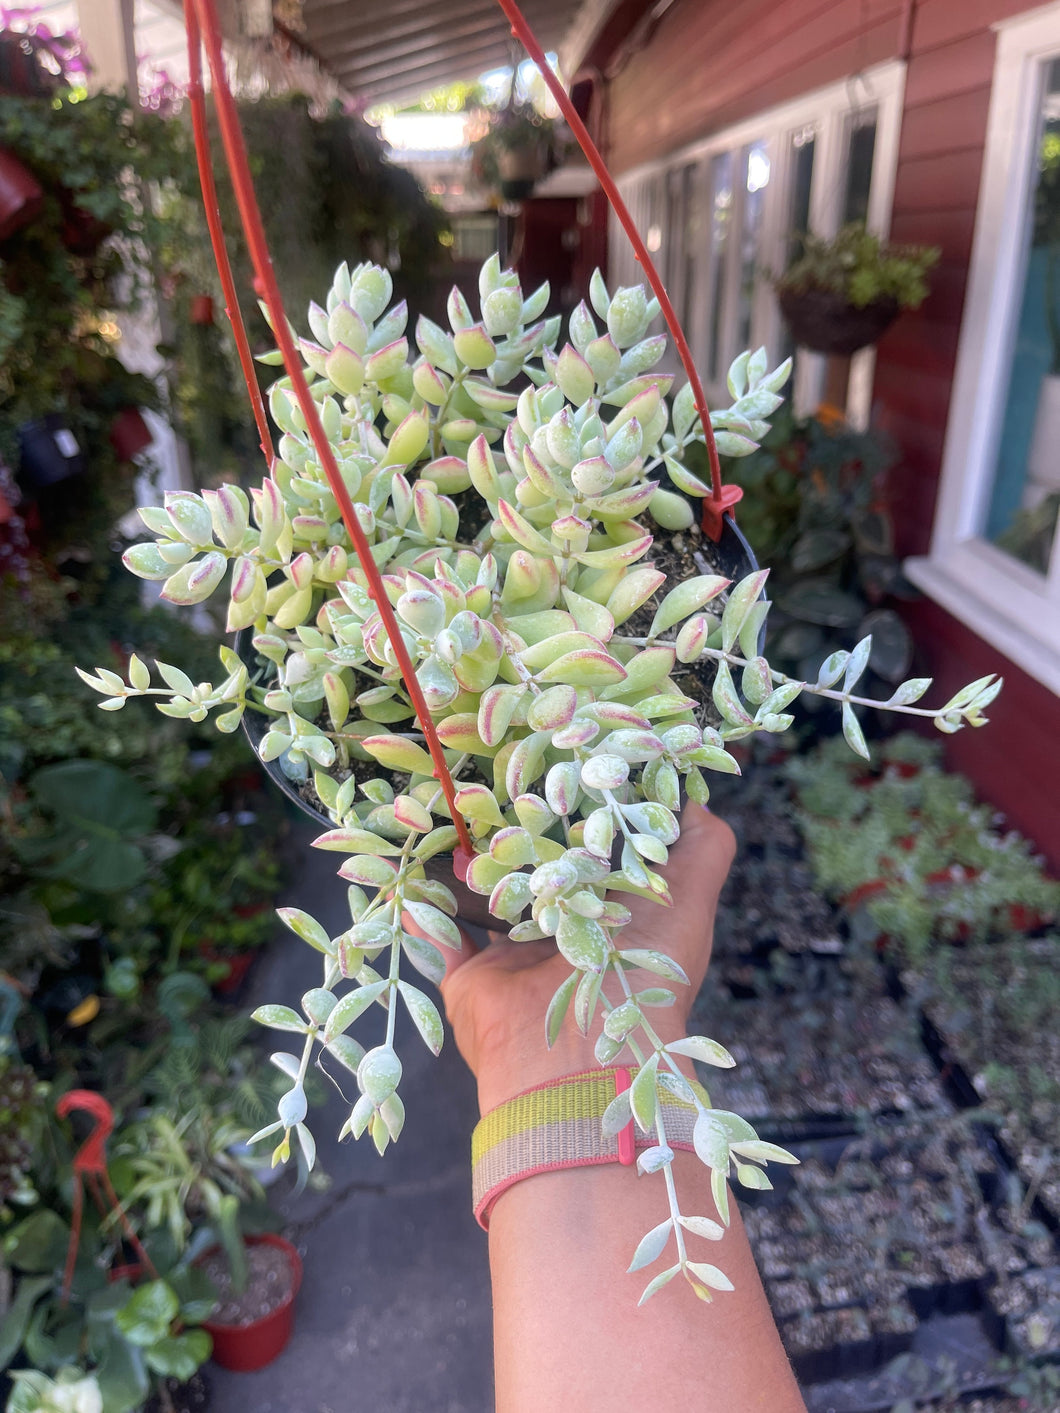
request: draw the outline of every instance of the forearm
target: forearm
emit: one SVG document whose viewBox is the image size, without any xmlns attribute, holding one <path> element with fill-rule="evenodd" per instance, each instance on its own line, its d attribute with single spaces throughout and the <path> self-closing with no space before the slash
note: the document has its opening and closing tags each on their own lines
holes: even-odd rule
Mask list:
<svg viewBox="0 0 1060 1413">
<path fill-rule="evenodd" d="M 541 1174 L 516 1184 L 500 1197 L 491 1214 L 489 1242 L 493 1288 L 497 1413 L 552 1413 L 563 1407 L 591 1413 L 649 1407 L 656 1413 L 686 1413 L 690 1409 L 803 1413 L 804 1407 L 782 1347 L 737 1213 L 724 1240 L 708 1244 L 694 1237 L 703 1259 L 721 1267 L 736 1286 L 705 1307 L 679 1277 L 639 1309 L 636 1302 L 655 1269 L 625 1274 L 640 1237 L 668 1215 L 662 1177 L 637 1177 L 630 1168 L 611 1165 Z M 692 1154 L 677 1153 L 673 1169 L 684 1210 L 703 1216 L 713 1212 L 707 1171 Z"/>
</svg>

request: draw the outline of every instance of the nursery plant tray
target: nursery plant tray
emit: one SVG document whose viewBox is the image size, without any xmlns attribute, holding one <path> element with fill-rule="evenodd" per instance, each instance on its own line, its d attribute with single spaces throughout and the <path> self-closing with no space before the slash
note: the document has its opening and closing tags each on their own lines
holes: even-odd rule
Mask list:
<svg viewBox="0 0 1060 1413">
<path fill-rule="evenodd" d="M 802 1387 L 808 1413 L 888 1413 L 902 1398 L 912 1399 L 917 1407 L 928 1397 L 992 1391 L 997 1385 L 997 1355 L 979 1319 L 970 1313 L 952 1316 L 938 1316 L 919 1326 L 912 1340 L 909 1354 L 918 1362 L 911 1368 L 883 1368 L 869 1375 L 852 1378 L 833 1378 Z"/>
<path fill-rule="evenodd" d="M 745 1224 L 785 1343 L 801 1378 L 811 1383 L 879 1370 L 895 1355 L 915 1346 L 923 1328 L 975 1330 L 975 1340 L 996 1356 L 1005 1348 L 1026 1353 L 1009 1328 L 1008 1310 L 997 1311 L 991 1295 L 997 1280 L 1030 1282 L 1028 1301 L 1047 1273 L 1027 1269 L 1036 1256 L 1051 1265 L 1053 1248 L 1027 1242 L 1020 1232 L 1007 1229 L 998 1195 L 1005 1181 L 994 1154 L 973 1129 L 940 1137 L 946 1118 L 912 1121 L 876 1121 L 861 1138 L 841 1137 L 793 1144 L 801 1165 L 778 1172 L 772 1192 L 750 1194 L 743 1202 Z M 891 1407 L 891 1403 L 854 1403 L 849 1408 Z M 974 1322 L 967 1326 L 939 1323 L 960 1317 Z M 1025 1323 L 1029 1307 L 1026 1299 L 1018 1310 Z M 973 1379 L 967 1388 L 986 1387 Z"/>
</svg>

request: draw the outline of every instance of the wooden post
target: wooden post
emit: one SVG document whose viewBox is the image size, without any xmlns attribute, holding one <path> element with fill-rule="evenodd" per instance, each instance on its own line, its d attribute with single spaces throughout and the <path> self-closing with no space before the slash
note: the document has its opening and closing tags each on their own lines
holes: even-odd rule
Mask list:
<svg viewBox="0 0 1060 1413">
<path fill-rule="evenodd" d="M 134 32 L 134 0 L 78 0 L 79 27 L 92 68 L 88 80 L 91 91 L 128 89 L 133 101 L 137 101 L 138 88 Z"/>
</svg>

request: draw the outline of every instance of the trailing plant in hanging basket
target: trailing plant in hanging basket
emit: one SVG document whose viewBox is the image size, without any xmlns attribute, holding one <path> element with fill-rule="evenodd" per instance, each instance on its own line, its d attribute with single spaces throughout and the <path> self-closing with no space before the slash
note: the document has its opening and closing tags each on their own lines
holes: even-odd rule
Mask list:
<svg viewBox="0 0 1060 1413">
<path fill-rule="evenodd" d="M 200 20 L 218 104 L 222 135 L 254 263 L 285 372 L 269 399 L 282 436 L 276 452 L 239 320 L 234 330 L 270 474 L 250 497 L 236 487 L 175 494 L 140 514 L 156 538 L 128 550 L 125 564 L 178 604 L 201 604 L 228 578 L 228 631 L 247 630 L 271 680 L 252 684 L 248 663 L 222 643 L 223 681 L 195 683 L 176 666 L 130 658 L 126 675 L 105 668 L 81 676 L 116 711 L 133 696 L 162 696 L 162 712 L 235 731 L 249 709 L 270 719 L 258 752 L 314 792 L 335 825 L 315 842 L 343 854 L 352 924 L 335 938 L 305 911 L 281 909 L 284 923 L 322 954 L 322 983 L 293 1006 L 262 1006 L 260 1023 L 301 1037 L 301 1053 L 272 1057 L 291 1084 L 259 1139 L 278 1135 L 274 1161 L 290 1157 L 293 1136 L 312 1165 L 305 1082 L 315 1046 L 355 1073 L 360 1094 L 342 1130 L 387 1148 L 405 1123 L 395 1025 L 400 1000 L 425 1044 L 437 1053 L 444 1035 L 435 1002 L 401 973 L 407 963 L 437 982 L 446 970 L 441 947 L 461 947 L 453 890 L 425 872 L 428 862 L 452 852 L 454 875 L 483 897 L 512 942 L 552 938 L 568 970 L 543 1018 L 548 1045 L 569 1025 L 592 1034 L 601 1066 L 630 1054 L 637 1074 L 602 1115 L 603 1136 L 652 1134 L 638 1168 L 665 1174 L 670 1216 L 640 1241 L 630 1269 L 652 1265 L 674 1239 L 678 1260 L 648 1283 L 642 1303 L 680 1273 L 702 1300 L 732 1285 L 718 1268 L 688 1259 L 686 1234 L 717 1241 L 729 1220 L 727 1175 L 754 1189 L 769 1186 L 763 1164 L 793 1161 L 737 1115 L 715 1109 L 678 1061 L 731 1066 L 729 1052 L 705 1035 L 662 1041 L 645 1012 L 677 998 L 652 978 L 687 985 L 682 967 L 653 946 L 630 946 L 623 893 L 665 905 L 672 899 L 662 867 L 679 835 L 681 797 L 706 802 L 709 772 L 739 773 L 728 745 L 748 735 L 786 731 L 793 701 L 806 691 L 840 702 L 846 741 L 867 755 L 855 708 L 871 642 L 831 655 L 812 684 L 777 673 L 760 652 L 767 570 L 732 580 L 708 570 L 675 581 L 643 560 L 653 542 L 647 522 L 696 529 L 686 498 L 701 499 L 703 533 L 717 545 L 740 488 L 722 486 L 718 450 L 752 452 L 779 404 L 789 365 L 769 371 L 765 350 L 740 355 L 728 373 L 732 407 L 711 413 L 668 295 L 598 152 L 512 0 L 499 1 L 565 114 L 642 262 L 657 298 L 638 287 L 610 292 L 597 272 L 558 352 L 560 321 L 542 319 L 548 288 L 527 296 L 494 256 L 479 274 L 478 312 L 457 288 L 448 299 L 449 330 L 420 317 L 413 354 L 386 269 L 340 264 L 324 306 L 310 306 L 308 339 L 288 323 L 267 247 L 210 0 L 186 0 L 193 119 L 207 213 L 215 205 L 200 79 Z M 664 1105 L 682 1104 L 721 1220 L 681 1213 L 664 1138 Z M 1001 684 L 990 677 L 974 682 L 936 710 L 915 706 L 930 682 L 902 683 L 886 705 L 932 719 L 943 732 L 978 724 Z M 646 332 L 661 311 L 689 378 L 668 403 L 673 379 L 655 372 L 667 342 Z M 347 1032 L 375 1004 L 387 1011 L 385 1039 L 367 1050 Z M 236 304 L 225 246 L 215 221 L 210 230 L 229 306 Z M 698 440 L 707 447 L 709 486 L 684 466 L 685 451 Z M 691 695 L 678 686 L 679 664 L 704 673 Z"/>
<path fill-rule="evenodd" d="M 929 294 L 925 273 L 937 263 L 940 255 L 938 248 L 889 245 L 858 223 L 845 226 L 831 242 L 808 233 L 802 240 L 802 253 L 774 283 L 781 309 L 796 343 L 813 351 L 846 356 L 878 340 L 903 309 L 916 309 Z"/>
<path fill-rule="evenodd" d="M 353 545 L 286 377 L 268 399 L 282 434 L 272 475 L 249 497 L 235 487 L 173 494 L 140 515 L 155 537 L 126 551 L 125 564 L 177 604 L 198 604 L 226 585 L 229 631 L 251 630 L 254 663 L 221 644 L 223 680 L 195 684 L 177 666 L 131 659 L 127 678 L 105 668 L 81 675 L 116 711 L 134 696 L 158 696 L 163 712 L 235 731 L 248 711 L 267 723 L 257 751 L 333 822 L 315 843 L 344 855 L 351 925 L 334 939 L 307 913 L 283 908 L 283 921 L 323 954 L 322 986 L 303 997 L 303 1013 L 281 1004 L 258 1009 L 261 1023 L 302 1037 L 302 1054 L 282 1059 L 293 1082 L 270 1132 L 286 1157 L 294 1130 L 311 1161 L 302 1080 L 317 1045 L 356 1073 L 361 1094 L 344 1128 L 385 1148 L 402 1130 L 401 1065 L 394 1043 L 399 998 L 431 1050 L 441 1048 L 443 1027 L 433 1000 L 401 974 L 406 963 L 438 982 L 445 969 L 440 947 L 459 946 L 453 890 L 426 872 L 429 861 L 448 854 L 513 942 L 552 936 L 571 969 L 548 1011 L 548 1035 L 555 1037 L 569 1009 L 586 1033 L 601 1024 L 596 1055 L 606 1065 L 630 1048 L 641 1067 L 633 1088 L 608 1111 L 607 1128 L 651 1127 L 664 1097 L 676 1093 L 697 1110 L 698 1152 L 712 1170 L 716 1205 L 725 1220 L 728 1171 L 761 1186 L 760 1161 L 789 1159 L 735 1116 L 716 1112 L 675 1063 L 683 1055 L 726 1067 L 729 1052 L 702 1035 L 663 1046 L 647 1013 L 670 992 L 646 990 L 615 1008 L 601 989 L 609 974 L 626 986 L 633 968 L 681 985 L 684 975 L 662 952 L 624 947 L 625 893 L 670 901 L 659 867 L 678 838 L 681 795 L 705 803 L 711 772 L 739 773 L 729 745 L 748 735 L 786 731 L 793 701 L 806 691 L 839 701 L 850 746 L 866 754 L 855 708 L 871 642 L 832 655 L 812 684 L 777 673 L 759 653 L 767 570 L 732 581 L 711 571 L 674 583 L 652 565 L 648 515 L 662 521 L 708 489 L 683 466 L 685 450 L 703 437 L 687 384 L 668 402 L 672 379 L 655 371 L 666 341 L 646 334 L 657 308 L 640 288 L 609 291 L 597 274 L 558 351 L 559 320 L 540 321 L 548 289 L 527 296 L 494 256 L 480 273 L 478 312 L 457 289 L 449 296 L 449 330 L 421 317 L 409 342 L 404 307 L 389 308 L 390 276 L 377 266 L 342 267 L 299 344 L 316 407 L 382 584 L 385 603 Z M 764 351 L 740 357 L 729 372 L 734 405 L 711 416 L 724 451 L 752 450 L 778 405 L 788 365 L 770 373 Z M 906 682 L 891 697 L 893 709 L 925 715 L 946 731 L 979 722 L 999 683 L 984 680 L 936 710 L 911 706 L 929 684 Z M 374 1004 L 388 1007 L 387 1038 L 366 1053 L 348 1030 Z M 694 695 L 675 685 L 689 665 L 700 675 Z M 444 756 L 432 759 L 429 726 Z"/>
</svg>

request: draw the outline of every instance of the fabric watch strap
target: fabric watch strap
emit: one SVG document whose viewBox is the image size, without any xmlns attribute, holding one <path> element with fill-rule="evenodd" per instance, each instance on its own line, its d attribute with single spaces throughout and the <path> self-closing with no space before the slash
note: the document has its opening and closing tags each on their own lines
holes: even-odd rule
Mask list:
<svg viewBox="0 0 1060 1413">
<path fill-rule="evenodd" d="M 480 1226 L 488 1230 L 490 1212 L 496 1199 L 514 1183 L 541 1173 L 573 1167 L 622 1162 L 633 1164 L 636 1149 L 654 1146 L 658 1140 L 653 1130 L 642 1134 L 633 1123 L 615 1138 L 605 1138 L 601 1129 L 602 1114 L 617 1094 L 629 1087 L 632 1072 L 619 1066 L 571 1075 L 527 1090 L 484 1115 L 472 1133 L 472 1178 L 474 1215 Z M 673 1097 L 662 1099 L 666 1142 L 670 1148 L 691 1150 L 696 1108 Z"/>
</svg>

